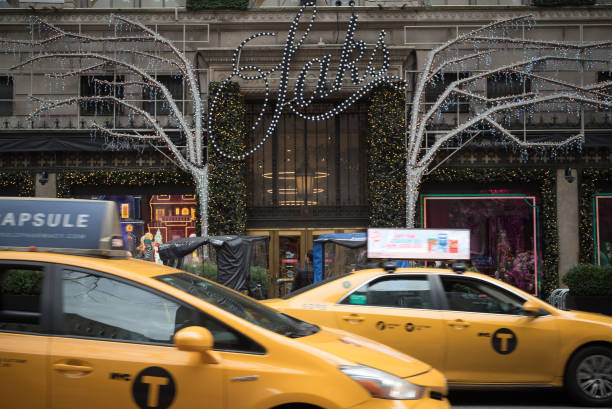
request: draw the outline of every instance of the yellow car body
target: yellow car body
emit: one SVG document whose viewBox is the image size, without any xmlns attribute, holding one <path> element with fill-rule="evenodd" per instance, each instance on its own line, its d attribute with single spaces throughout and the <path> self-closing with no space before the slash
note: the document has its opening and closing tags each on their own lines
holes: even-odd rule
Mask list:
<svg viewBox="0 0 612 409">
<path fill-rule="evenodd" d="M 266 300 L 266 304 L 283 312 L 316 324 L 342 329 L 382 343 L 429 363 L 444 373 L 451 387 L 462 388 L 495 388 L 524 386 L 559 387 L 565 385 L 576 400 L 584 404 L 612 406 L 612 317 L 582 312 L 561 310 L 513 286 L 477 273 L 459 274 L 447 269 L 413 268 L 399 268 L 388 272 L 382 269 L 363 270 L 331 279 L 291 293 L 283 299 Z"/>
<path fill-rule="evenodd" d="M 448 409 L 445 378 L 431 366 L 385 346 L 337 329 L 320 328 L 291 319 L 239 293 L 176 269 L 137 259 L 118 259 L 23 251 L 0 251 L 0 274 L 13 268 L 42 271 L 40 313 L 18 313 L 7 309 L 8 298 L 4 293 L 0 318 L 0 391 L 2 408 L 57 409 L 159 408 L 186 409 L 267 409 L 276 407 L 382 409 L 389 408 Z M 422 397 L 412 400 L 375 398 L 365 387 L 338 369 L 366 365 L 422 387 Z M 309 327 L 303 335 L 285 335 L 266 328 L 267 317 L 283 316 L 301 329 Z M 197 297 L 180 288 L 185 282 L 197 289 Z M 209 330 L 202 330 L 202 321 L 210 324 Z M 175 333 L 179 321 L 186 325 Z M 212 296 L 216 302 L 204 301 Z"/>
</svg>

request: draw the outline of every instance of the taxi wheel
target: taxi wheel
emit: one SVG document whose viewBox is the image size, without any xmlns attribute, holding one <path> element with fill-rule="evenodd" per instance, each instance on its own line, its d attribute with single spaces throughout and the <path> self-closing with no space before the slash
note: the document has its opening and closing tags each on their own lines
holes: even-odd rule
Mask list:
<svg viewBox="0 0 612 409">
<path fill-rule="evenodd" d="M 612 406 L 612 348 L 608 348 L 601 346 L 591 346 L 581 350 L 573 356 L 567 368 L 566 372 L 565 381 L 567 390 L 571 397 L 581 404 L 592 406 Z"/>
</svg>

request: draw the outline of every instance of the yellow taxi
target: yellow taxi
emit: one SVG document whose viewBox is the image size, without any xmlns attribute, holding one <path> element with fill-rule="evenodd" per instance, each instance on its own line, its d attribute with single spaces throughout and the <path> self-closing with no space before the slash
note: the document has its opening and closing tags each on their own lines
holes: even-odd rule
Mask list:
<svg viewBox="0 0 612 409">
<path fill-rule="evenodd" d="M 0 198 L 0 407 L 8 409 L 107 409 L 112 408 L 149 409 L 215 409 L 270 408 L 441 409 L 449 408 L 445 378 L 431 366 L 381 344 L 337 329 L 326 329 L 283 314 L 228 288 L 173 268 L 127 257 L 122 245 L 115 205 L 111 202 L 64 200 L 24 200 Z"/>
<path fill-rule="evenodd" d="M 612 317 L 597 314 L 561 310 L 512 286 L 485 275 L 445 269 L 419 268 L 397 268 L 389 261 L 382 268 L 363 270 L 329 278 L 289 294 L 282 299 L 272 299 L 264 302 L 280 311 L 316 324 L 345 330 L 382 343 L 429 363 L 443 372 L 452 388 L 555 387 L 565 386 L 571 396 L 579 403 L 595 406 L 612 406 Z"/>
</svg>

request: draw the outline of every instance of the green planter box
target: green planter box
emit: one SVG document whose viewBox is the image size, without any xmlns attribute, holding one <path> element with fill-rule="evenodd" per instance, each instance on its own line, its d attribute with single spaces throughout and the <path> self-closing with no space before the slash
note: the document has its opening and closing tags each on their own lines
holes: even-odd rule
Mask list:
<svg viewBox="0 0 612 409">
<path fill-rule="evenodd" d="M 594 0 L 533 0 L 533 5 L 541 7 L 549 7 L 570 6 L 590 6 L 595 4 L 597 2 Z"/>
<path fill-rule="evenodd" d="M 612 316 L 612 296 L 572 296 L 571 292 L 567 295 L 566 304 L 567 308 L 575 310 L 598 313 Z"/>
<path fill-rule="evenodd" d="M 248 0 L 188 0 L 186 5 L 188 10 L 218 9 L 231 9 L 246 10 L 248 7 Z"/>
<path fill-rule="evenodd" d="M 36 295 L 24 295 L 2 294 L 2 301 L 0 304 L 2 306 L 1 310 L 7 310 L 29 312 L 40 312 L 40 296 Z"/>
</svg>

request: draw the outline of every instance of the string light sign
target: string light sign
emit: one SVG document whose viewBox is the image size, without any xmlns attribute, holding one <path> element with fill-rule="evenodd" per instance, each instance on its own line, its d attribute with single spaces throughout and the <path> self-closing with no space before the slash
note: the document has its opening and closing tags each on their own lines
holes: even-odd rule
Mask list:
<svg viewBox="0 0 612 409">
<path fill-rule="evenodd" d="M 384 40 L 386 34 L 384 30 L 379 31 L 378 40 L 371 52 L 364 74 L 360 75 L 358 64 L 364 57 L 368 49 L 364 41 L 355 41 L 354 35 L 357 27 L 358 16 L 352 13 L 342 48 L 335 78 L 330 89 L 328 87 L 332 55 L 328 54 L 322 57 L 309 60 L 302 68 L 295 83 L 293 97 L 289 97 L 289 75 L 293 58 L 301 47 L 312 29 L 317 13 L 314 1 L 308 1 L 300 8 L 290 27 L 281 60 L 277 65 L 266 71 L 255 65 L 239 66 L 238 57 L 243 49 L 250 41 L 263 36 L 275 36 L 274 31 L 255 34 L 242 41 L 234 52 L 232 59 L 232 71 L 214 95 L 209 109 L 208 126 L 210 140 L 217 151 L 224 157 L 234 159 L 244 159 L 260 148 L 274 132 L 283 111 L 287 108 L 304 119 L 316 121 L 329 119 L 343 112 L 366 93 L 379 84 L 386 82 L 397 88 L 403 88 L 403 78 L 387 75 L 390 62 L 390 55 Z M 226 85 L 235 78 L 250 81 L 262 81 L 265 89 L 264 102 L 252 130 L 257 128 L 269 103 L 270 90 L 269 83 L 270 74 L 280 70 L 280 83 L 271 121 L 262 138 L 252 149 L 240 155 L 232 155 L 220 148 L 213 133 L 212 119 L 214 116 L 216 104 Z M 352 84 L 359 87 L 353 94 L 324 113 L 308 115 L 301 111 L 316 102 L 326 99 L 330 94 L 341 91 L 345 75 L 349 71 Z M 297 31 L 300 20 L 307 6 L 312 6 L 312 16 L 302 36 L 296 41 Z M 319 68 L 319 73 L 315 88 L 310 96 L 306 96 L 307 76 L 316 64 Z M 375 61 L 377 56 L 382 60 L 380 67 L 376 67 Z M 354 59 L 349 58 L 358 51 Z"/>
</svg>

